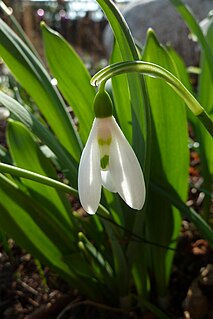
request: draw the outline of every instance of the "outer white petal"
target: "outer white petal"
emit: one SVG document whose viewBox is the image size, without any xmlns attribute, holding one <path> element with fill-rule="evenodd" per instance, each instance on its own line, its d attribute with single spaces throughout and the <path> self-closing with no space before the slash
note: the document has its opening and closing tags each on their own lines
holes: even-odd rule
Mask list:
<svg viewBox="0 0 213 319">
<path fill-rule="evenodd" d="M 90 214 L 94 214 L 98 207 L 100 201 L 101 193 L 101 183 L 100 160 L 100 155 L 97 140 L 97 124 L 95 118 L 91 131 L 84 149 L 82 153 L 79 166 L 78 177 L 78 184 L 79 196 L 82 206 L 86 212 Z"/>
<path fill-rule="evenodd" d="M 111 173 L 116 189 L 119 194 L 130 207 L 136 209 L 140 210 L 143 206 L 145 201 L 145 193 L 146 193 L 144 180 L 143 173 L 137 158 L 132 148 L 126 139 L 124 135 L 117 124 L 114 118 L 112 116 L 111 123 L 112 141 L 110 149 L 109 170 Z"/>
<path fill-rule="evenodd" d="M 108 170 L 101 170 L 101 176 L 102 184 L 105 188 L 111 192 L 117 192 L 117 191 L 113 182 L 113 180 L 111 174 Z"/>
</svg>

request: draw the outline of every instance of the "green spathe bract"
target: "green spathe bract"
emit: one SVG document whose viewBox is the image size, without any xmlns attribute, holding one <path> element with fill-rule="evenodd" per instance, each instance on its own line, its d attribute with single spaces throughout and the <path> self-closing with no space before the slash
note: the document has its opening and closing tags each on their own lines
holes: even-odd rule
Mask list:
<svg viewBox="0 0 213 319">
<path fill-rule="evenodd" d="M 108 93 L 104 90 L 102 90 L 100 89 L 96 95 L 94 101 L 94 112 L 96 117 L 99 118 L 104 118 L 112 116 L 113 108 L 112 102 L 110 97 Z"/>
</svg>

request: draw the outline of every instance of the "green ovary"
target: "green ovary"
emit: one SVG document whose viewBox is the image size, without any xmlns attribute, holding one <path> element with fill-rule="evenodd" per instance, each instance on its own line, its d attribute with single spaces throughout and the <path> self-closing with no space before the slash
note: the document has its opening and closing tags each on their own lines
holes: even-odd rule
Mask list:
<svg viewBox="0 0 213 319">
<path fill-rule="evenodd" d="M 108 155 L 104 155 L 100 160 L 100 164 L 102 169 L 106 169 L 109 163 L 109 156 Z"/>
</svg>

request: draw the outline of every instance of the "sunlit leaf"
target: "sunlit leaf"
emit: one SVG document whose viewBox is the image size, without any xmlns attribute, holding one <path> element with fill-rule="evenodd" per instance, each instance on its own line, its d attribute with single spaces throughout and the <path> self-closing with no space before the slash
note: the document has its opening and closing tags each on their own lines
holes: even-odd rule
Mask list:
<svg viewBox="0 0 213 319">
<path fill-rule="evenodd" d="M 169 183 L 173 186 L 181 198 L 185 201 L 187 194 L 189 157 L 188 150 L 188 143 L 186 113 L 184 104 L 171 89 L 162 81 L 148 77 L 146 81 L 150 97 L 150 105 L 153 122 L 151 152 L 151 161 L 150 178 L 169 191 L 170 188 Z M 177 210 L 164 200 L 161 195 L 151 191 L 148 200 L 148 207 L 145 220 L 146 232 L 146 238 L 153 242 L 159 243 L 165 246 L 175 247 L 179 233 L 181 221 L 181 217 Z M 152 258 L 151 266 L 155 274 L 157 287 L 159 295 L 164 295 L 169 281 L 174 253 L 173 251 L 157 247 L 151 247 L 150 251 Z M 174 74 L 176 72 L 174 64 L 165 48 L 159 44 L 154 33 L 150 30 L 148 34 L 147 40 L 143 55 L 143 60 L 161 65 Z"/>
<path fill-rule="evenodd" d="M 56 79 L 60 90 L 67 101 L 72 108 L 79 121 L 79 133 L 84 143 L 86 142 L 94 118 L 93 107 L 93 102 L 95 95 L 95 89 L 90 84 L 90 75 L 80 58 L 68 43 L 60 34 L 49 28 L 44 24 L 42 24 L 42 31 L 46 56 L 51 73 Z"/>
<path fill-rule="evenodd" d="M 44 115 L 52 129 L 61 142 L 76 160 L 80 158 L 81 142 L 72 120 L 67 111 L 63 100 L 58 91 L 51 83 L 51 79 L 44 67 L 38 59 L 26 45 L 7 25 L 3 20 L 0 20 L 0 35 L 1 39 L 0 48 L 0 54 L 4 61 L 8 66 L 13 74 L 34 100 L 37 104 L 42 114 Z"/>
</svg>

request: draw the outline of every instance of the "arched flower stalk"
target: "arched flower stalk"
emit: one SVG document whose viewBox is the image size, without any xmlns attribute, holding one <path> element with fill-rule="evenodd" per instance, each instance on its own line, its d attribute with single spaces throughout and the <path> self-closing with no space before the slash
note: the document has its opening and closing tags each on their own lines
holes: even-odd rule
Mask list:
<svg viewBox="0 0 213 319">
<path fill-rule="evenodd" d="M 102 185 L 111 192 L 117 192 L 128 205 L 132 208 L 138 210 L 142 209 L 145 199 L 145 184 L 142 169 L 134 152 L 112 115 L 112 103 L 110 97 L 104 90 L 100 89 L 96 96 L 94 103 L 95 119 L 88 139 L 82 154 L 80 161 L 78 179 L 78 187 L 80 200 L 83 208 L 90 214 L 94 214 L 98 207 L 101 196 L 101 189 Z"/>
</svg>

